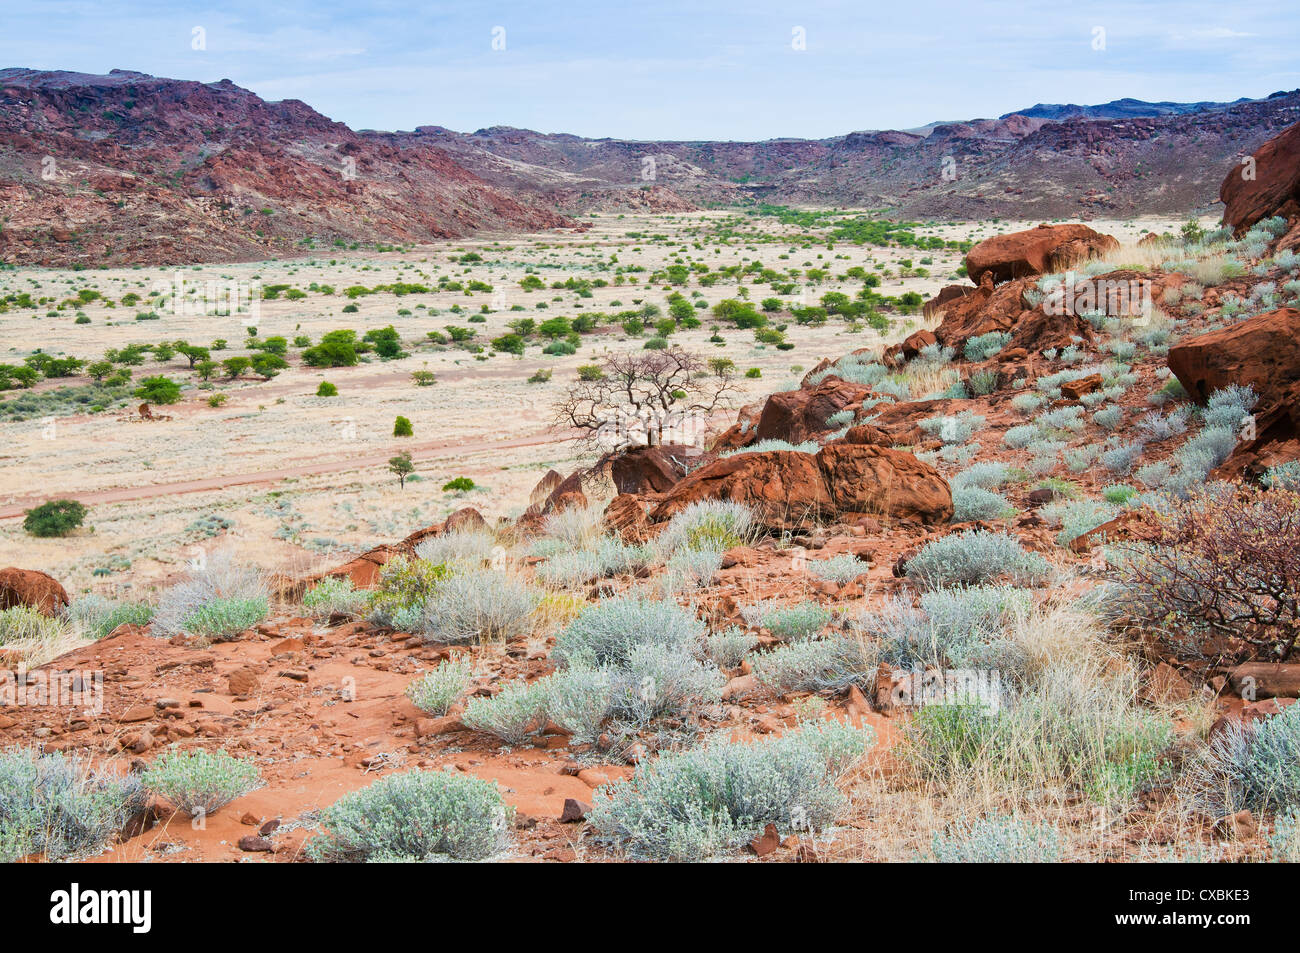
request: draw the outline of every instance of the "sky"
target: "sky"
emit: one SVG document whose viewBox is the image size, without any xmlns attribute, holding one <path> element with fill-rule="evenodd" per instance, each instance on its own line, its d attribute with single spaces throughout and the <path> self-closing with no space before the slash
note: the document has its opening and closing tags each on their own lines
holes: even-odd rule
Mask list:
<svg viewBox="0 0 1300 953">
<path fill-rule="evenodd" d="M 115 67 L 201 82 L 229 79 L 269 100 L 295 98 L 354 128 L 396 130 L 436 124 L 464 132 L 495 125 L 627 139 L 718 139 L 821 138 L 863 129 L 912 128 L 934 121 L 992 117 L 1041 102 L 1094 104 L 1124 97 L 1172 101 L 1231 100 L 1300 87 L 1300 22 L 1293 0 L 1066 2 L 1059 0 L 888 0 L 713 3 L 703 0 L 520 2 L 401 3 L 384 0 L 237 0 L 200 4 L 146 0 L 0 0 L 0 65 L 104 73 Z"/>
</svg>

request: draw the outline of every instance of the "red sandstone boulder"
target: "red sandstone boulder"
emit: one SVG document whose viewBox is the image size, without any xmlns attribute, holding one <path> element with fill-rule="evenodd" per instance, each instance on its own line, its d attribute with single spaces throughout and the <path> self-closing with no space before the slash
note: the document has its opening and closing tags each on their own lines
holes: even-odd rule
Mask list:
<svg viewBox="0 0 1300 953">
<path fill-rule="evenodd" d="M 953 301 L 969 295 L 973 289 L 966 285 L 947 285 L 935 297 L 925 302 L 923 306 L 923 314 L 926 318 L 930 318 L 939 311 L 944 310 Z"/>
<path fill-rule="evenodd" d="M 1234 165 L 1221 184 L 1219 196 L 1225 207 L 1222 221 L 1240 234 L 1258 221 L 1278 214 L 1288 218 L 1300 211 L 1300 142 L 1300 124 L 1295 124 L 1265 143 L 1252 155 L 1253 163 Z"/>
<path fill-rule="evenodd" d="M 1229 327 L 1201 334 L 1173 345 L 1168 356 L 1168 365 L 1189 394 L 1203 402 L 1213 391 L 1234 383 L 1250 385 L 1260 397 L 1254 409 L 1254 438 L 1242 444 L 1216 472 L 1215 477 L 1255 476 L 1262 467 L 1296 458 L 1289 452 L 1279 452 L 1300 444 L 1300 309 L 1285 308 L 1259 315 Z"/>
<path fill-rule="evenodd" d="M 758 421 L 756 432 L 756 440 L 778 439 L 797 444 L 833 429 L 826 421 L 830 416 L 847 407 L 859 405 L 871 393 L 869 388 L 831 376 L 824 379 L 813 388 L 776 393 L 769 396 Z"/>
<path fill-rule="evenodd" d="M 449 515 L 445 521 L 443 527 L 443 533 L 458 532 L 490 531 L 489 524 L 474 507 L 464 507 Z"/>
<path fill-rule="evenodd" d="M 1249 384 L 1261 396 L 1255 410 L 1258 419 L 1277 411 L 1284 411 L 1289 417 L 1300 397 L 1300 309 L 1282 308 L 1235 324 L 1229 327 L 1204 333 L 1180 342 L 1171 348 L 1168 357 L 1169 367 L 1190 395 L 1202 402 L 1215 390 L 1231 384 Z"/>
<path fill-rule="evenodd" d="M 945 312 L 944 318 L 933 334 L 941 344 L 960 350 L 969 338 L 993 332 L 1007 332 L 1012 330 L 1021 316 L 1031 306 L 1023 299 L 1024 292 L 1035 285 L 1034 279 L 1021 279 L 995 287 L 990 273 L 972 293 L 951 303 Z"/>
<path fill-rule="evenodd" d="M 749 504 L 764 524 L 777 530 L 808 527 L 822 521 L 859 513 L 938 524 L 952 518 L 951 490 L 936 470 L 909 454 L 877 445 L 835 443 L 812 455 L 788 450 L 738 454 L 718 460 L 698 470 L 676 485 L 649 515 L 653 522 L 665 521 L 699 500 L 713 499 Z"/>
<path fill-rule="evenodd" d="M 618 493 L 627 494 L 662 493 L 667 491 L 686 474 L 689 463 L 702 455 L 700 448 L 679 444 L 666 444 L 658 446 L 633 448 L 621 454 L 612 461 L 611 476 Z"/>
<path fill-rule="evenodd" d="M 32 607 L 46 616 L 55 616 L 69 604 L 69 599 L 62 585 L 50 575 L 40 571 L 11 567 L 0 570 L 0 611 L 20 606 Z"/>
<path fill-rule="evenodd" d="M 1119 249 L 1118 240 L 1081 224 L 1043 225 L 1033 229 L 993 237 L 980 242 L 971 249 L 966 258 L 967 274 L 973 282 L 980 283 L 985 273 L 990 273 L 995 283 L 1061 271 Z"/>
</svg>

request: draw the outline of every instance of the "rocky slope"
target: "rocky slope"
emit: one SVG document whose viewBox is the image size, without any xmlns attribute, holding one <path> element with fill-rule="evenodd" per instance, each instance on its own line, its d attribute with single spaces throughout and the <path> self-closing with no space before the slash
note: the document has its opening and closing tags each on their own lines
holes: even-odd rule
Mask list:
<svg viewBox="0 0 1300 953">
<path fill-rule="evenodd" d="M 541 229 L 571 224 L 563 217 L 491 186 L 435 147 L 424 145 L 399 150 L 362 136 L 294 100 L 269 103 L 226 80 L 209 84 L 156 78 L 120 70 L 104 76 L 7 68 L 0 77 L 0 261 L 37 264 L 172 263 L 253 259 L 289 253 L 305 241 L 409 242 L 457 236 L 485 229 Z"/>
<path fill-rule="evenodd" d="M 1099 107 L 1038 106 L 997 119 L 937 124 L 914 131 L 866 131 L 820 140 L 775 139 L 762 142 L 647 142 L 544 134 L 507 127 L 490 127 L 468 135 L 433 126 L 386 137 L 387 141 L 435 144 L 487 179 L 525 190 L 631 188 L 653 182 L 700 204 L 727 204 L 756 200 L 776 203 L 867 206 L 905 217 L 941 218 L 1114 216 L 1150 213 L 1183 213 L 1215 203 L 1221 170 L 1300 118 L 1300 90 L 1232 104 L 1150 104 L 1126 101 Z"/>
</svg>

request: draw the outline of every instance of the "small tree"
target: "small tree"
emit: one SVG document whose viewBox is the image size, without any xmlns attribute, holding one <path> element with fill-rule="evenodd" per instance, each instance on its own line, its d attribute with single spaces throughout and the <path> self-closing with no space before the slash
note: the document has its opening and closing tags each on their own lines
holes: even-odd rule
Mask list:
<svg viewBox="0 0 1300 953">
<path fill-rule="evenodd" d="M 47 502 L 25 512 L 23 526 L 25 531 L 34 536 L 41 537 L 57 537 L 64 536 L 81 526 L 87 513 L 87 508 L 76 500 L 62 499 Z"/>
<path fill-rule="evenodd" d="M 404 451 L 389 459 L 388 465 L 388 469 L 399 478 L 400 486 L 404 489 L 405 478 L 416 470 L 412 461 L 410 453 Z"/>
<path fill-rule="evenodd" d="M 147 402 L 157 404 L 175 404 L 180 398 L 182 392 L 178 383 L 164 376 L 154 376 L 143 379 L 134 392 L 134 396 Z"/>
<path fill-rule="evenodd" d="M 396 437 L 408 437 L 413 436 L 413 429 L 410 420 L 404 416 L 398 415 L 395 419 L 393 434 Z"/>
<path fill-rule="evenodd" d="M 597 364 L 601 375 L 587 374 L 572 383 L 556 406 L 555 425 L 578 430 L 577 439 L 606 453 L 616 453 L 637 445 L 657 446 L 665 442 L 665 436 L 690 442 L 714 412 L 726 409 L 735 390 L 732 366 L 709 367 L 701 358 L 678 347 L 665 347 L 658 350 L 609 354 Z"/>
</svg>

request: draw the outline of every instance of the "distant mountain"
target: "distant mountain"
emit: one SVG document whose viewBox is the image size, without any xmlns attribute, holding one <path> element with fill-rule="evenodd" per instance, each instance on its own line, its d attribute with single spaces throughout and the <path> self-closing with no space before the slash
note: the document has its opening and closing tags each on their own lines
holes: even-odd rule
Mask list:
<svg viewBox="0 0 1300 953">
<path fill-rule="evenodd" d="M 1225 168 L 1300 118 L 1300 90 L 1232 103 L 1149 103 L 1127 99 L 1094 106 L 1039 105 L 994 119 L 936 123 L 910 131 L 861 131 L 821 140 L 775 139 L 759 142 L 592 139 L 495 125 L 467 134 L 428 124 L 409 132 L 354 131 L 295 100 L 268 102 L 226 80 L 214 83 L 164 79 L 118 69 L 104 77 L 70 72 L 0 69 L 0 261 L 49 264 L 150 263 L 249 259 L 290 254 L 310 243 L 424 241 L 479 232 L 574 226 L 571 215 L 596 210 L 682 211 L 702 206 L 772 203 L 865 207 L 898 217 L 938 219 L 1125 217 L 1146 213 L 1182 214 L 1214 204 Z"/>
<path fill-rule="evenodd" d="M 678 197 L 704 205 L 763 202 L 867 207 L 906 217 L 938 218 L 1131 216 L 1144 213 L 1183 214 L 1215 203 L 1224 168 L 1300 118 L 1299 90 L 1235 103 L 1175 104 L 1122 100 L 1098 106 L 1037 106 L 998 118 L 934 124 L 914 130 L 857 132 L 822 140 L 777 139 L 762 142 L 646 141 L 584 138 L 497 126 L 466 134 L 431 125 L 408 133 L 369 133 L 398 148 L 436 145 L 487 181 L 518 192 L 536 192 L 575 212 L 600 201 L 603 188 L 631 189 L 648 181 Z M 1070 111 L 1120 114 L 1095 118 L 1067 116 Z"/>
<path fill-rule="evenodd" d="M 1038 104 L 1027 109 L 1018 110 L 1000 117 L 1005 119 L 1015 115 L 1058 121 L 1068 119 L 1116 119 L 1186 114 L 1219 109 L 1252 101 L 1244 97 L 1229 103 L 1203 102 L 1190 103 L 1154 102 L 1125 98 L 1098 105 L 1084 106 L 1073 104 Z"/>
<path fill-rule="evenodd" d="M 434 147 L 395 150 L 328 119 L 297 100 L 269 103 L 227 80 L 204 84 L 117 70 L 106 76 L 18 69 L 0 70 L 0 260 L 45 264 L 248 260 L 292 253 L 303 240 L 404 242 L 459 236 L 483 229 L 535 229 L 574 224 L 547 207 L 496 189 Z"/>
</svg>

